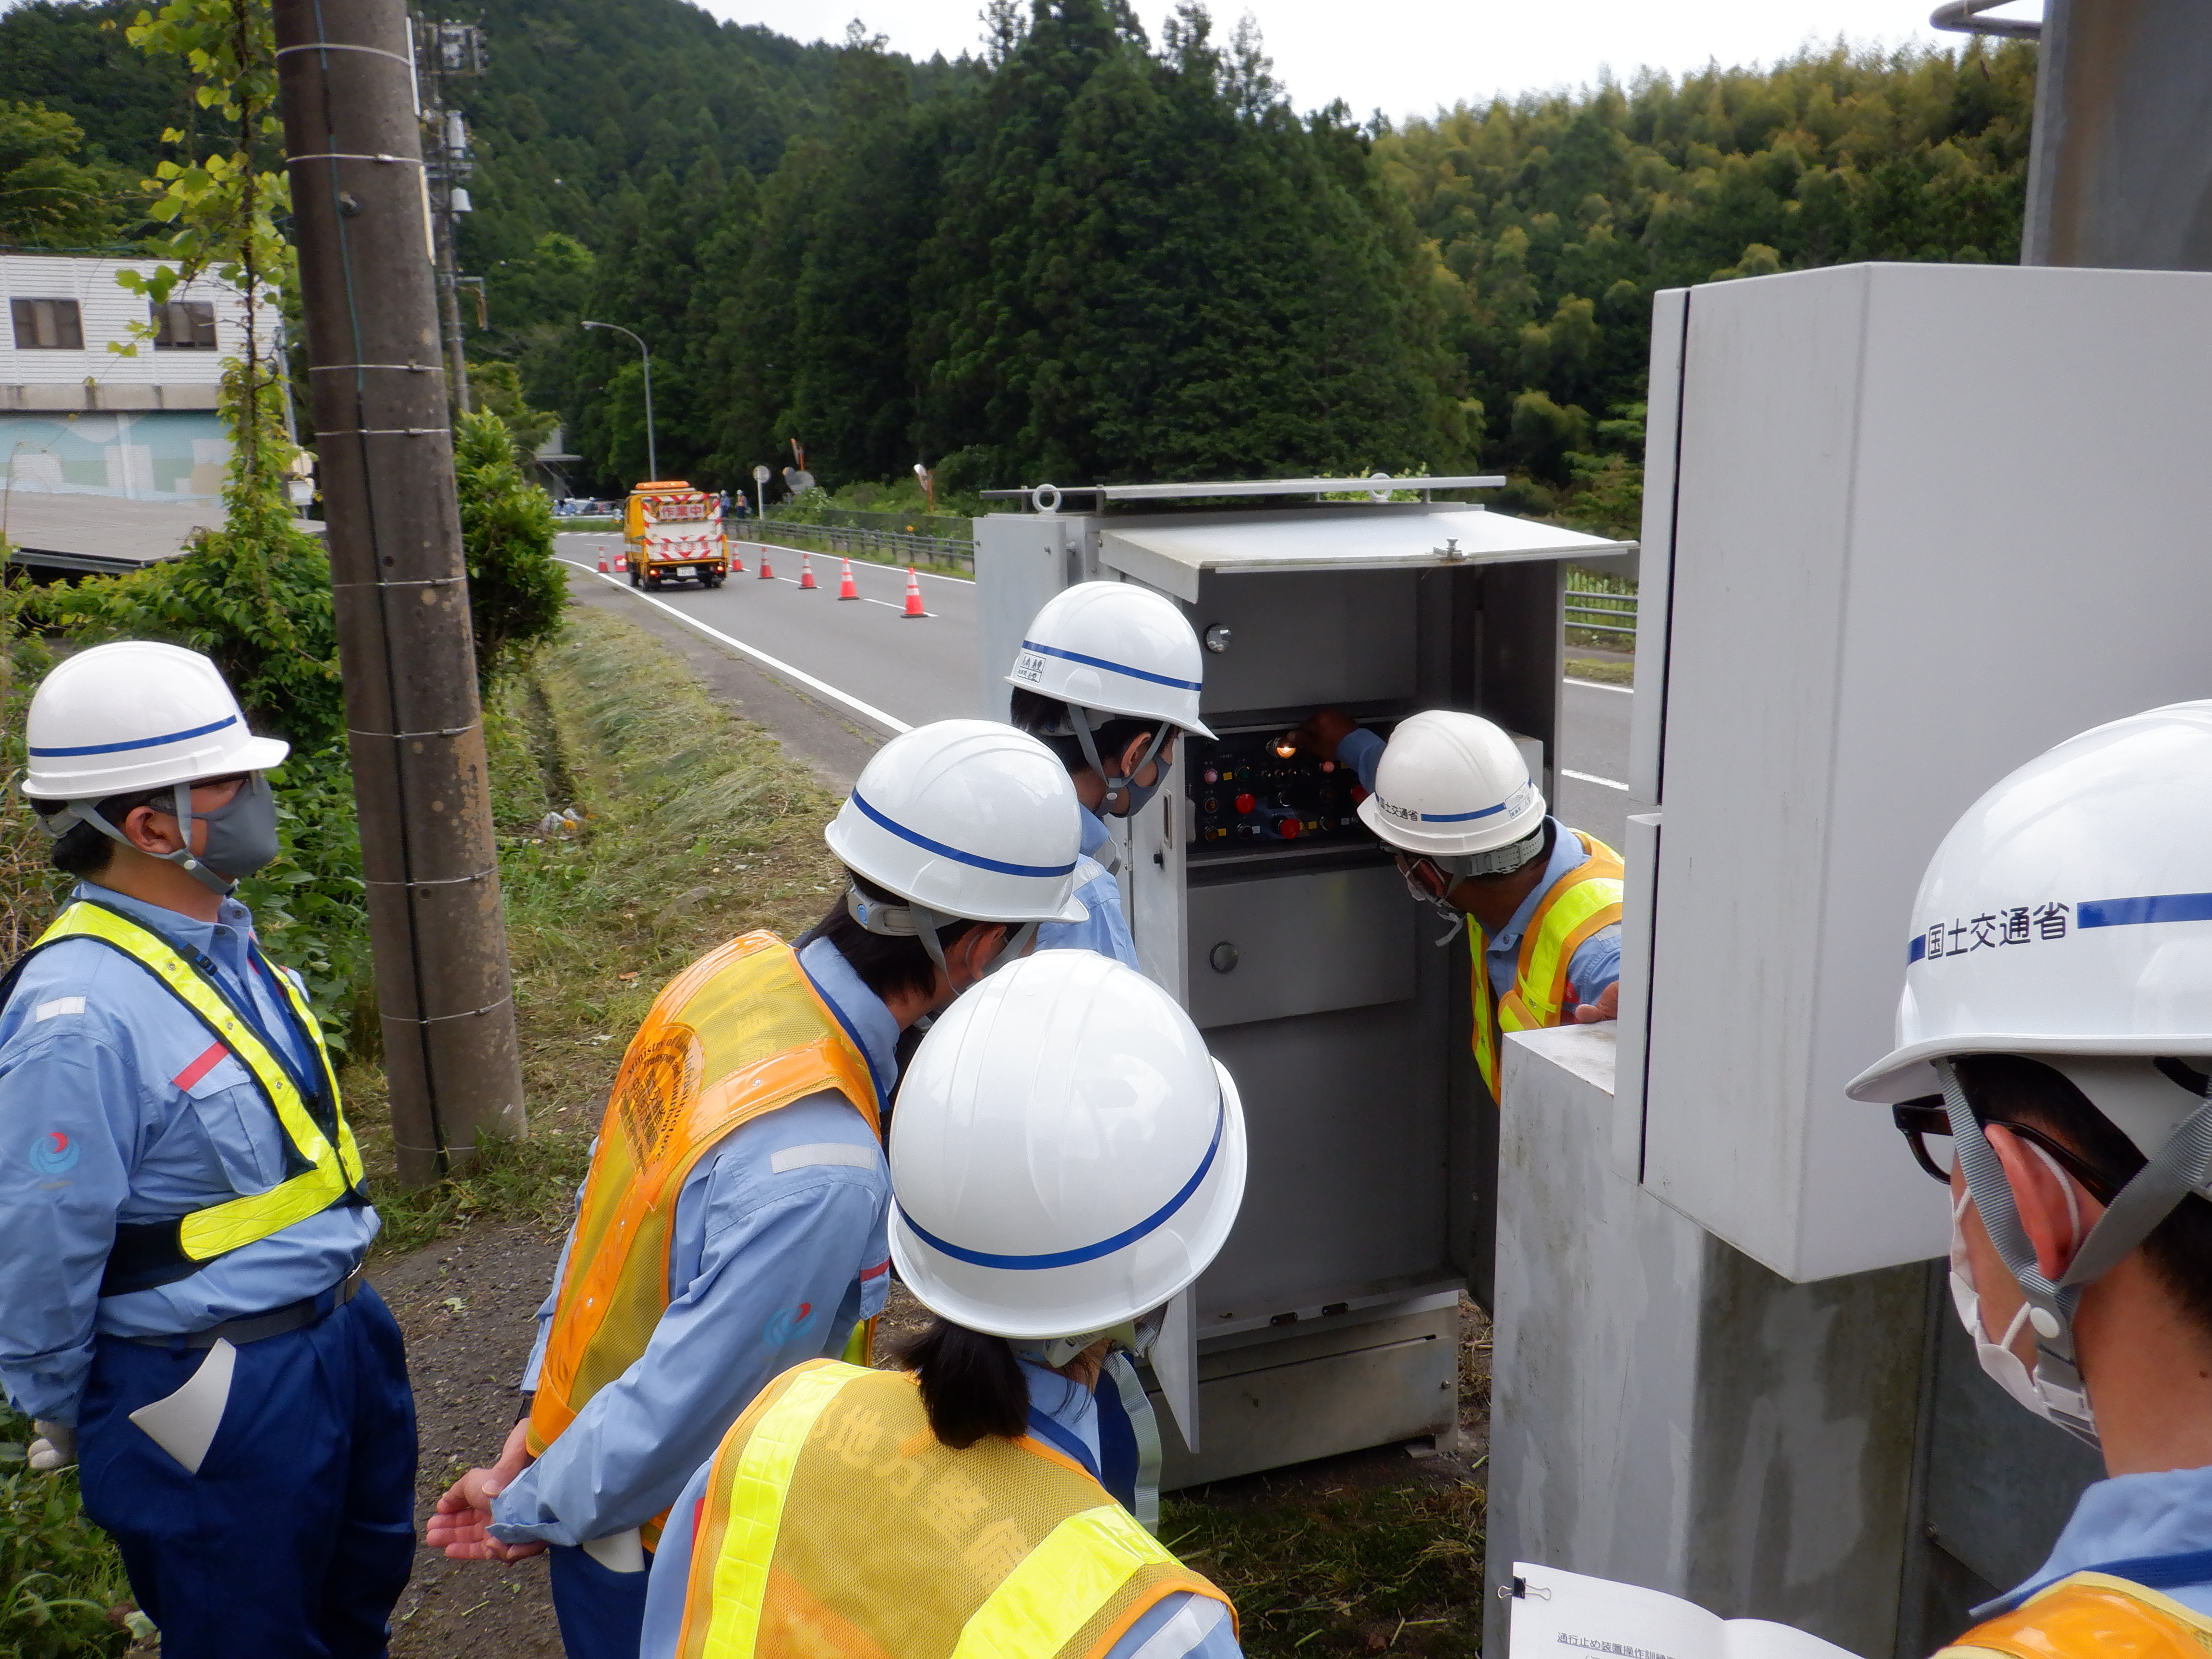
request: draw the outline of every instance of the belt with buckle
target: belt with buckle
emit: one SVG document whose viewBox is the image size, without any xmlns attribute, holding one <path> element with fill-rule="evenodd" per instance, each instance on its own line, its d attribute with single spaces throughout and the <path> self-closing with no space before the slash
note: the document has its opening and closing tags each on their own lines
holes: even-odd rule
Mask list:
<svg viewBox="0 0 2212 1659">
<path fill-rule="evenodd" d="M 134 1335 L 125 1340 L 153 1347 L 210 1348 L 220 1340 L 239 1346 L 309 1326 L 352 1299 L 364 1284 L 362 1266 L 357 1265 L 331 1289 L 262 1314 L 235 1319 L 198 1331 L 167 1335 Z"/>
</svg>

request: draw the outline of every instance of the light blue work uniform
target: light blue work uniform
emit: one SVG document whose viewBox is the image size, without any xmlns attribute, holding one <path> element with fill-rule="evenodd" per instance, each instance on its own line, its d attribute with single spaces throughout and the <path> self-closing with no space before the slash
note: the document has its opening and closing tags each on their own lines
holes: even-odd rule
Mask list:
<svg viewBox="0 0 2212 1659">
<path fill-rule="evenodd" d="M 379 1228 L 367 1203 L 342 1203 L 226 1254 L 167 1284 L 102 1297 L 102 1279 L 118 1224 L 158 1224 L 279 1184 L 288 1176 L 288 1139 L 272 1104 L 246 1067 L 145 967 L 107 945 L 81 936 L 45 947 L 25 963 L 0 1020 L 0 1380 L 19 1411 L 78 1428 L 79 1483 L 87 1515 L 115 1538 L 138 1603 L 158 1624 L 171 1659 L 216 1659 L 238 1652 L 367 1659 L 386 1652 L 390 1614 L 412 1567 L 416 1428 L 400 1331 L 373 1289 L 346 1283 Z M 248 909 L 227 899 L 209 923 L 86 881 L 72 896 L 120 912 L 201 963 L 307 1095 L 320 1093 L 319 1062 L 257 946 Z M 210 1361 L 210 1329 L 279 1312 L 276 1326 L 237 1330 L 214 1435 L 188 1463 L 132 1420 L 131 1413 L 179 1391 Z M 240 1595 L 240 1564 L 252 1563 L 252 1594 Z"/>
<path fill-rule="evenodd" d="M 1576 836 L 1554 817 L 1545 820 L 1553 830 L 1553 848 L 1546 869 L 1504 927 L 1486 940 L 1486 961 L 1495 995 L 1502 998 L 1512 989 L 1517 978 L 1519 954 L 1525 930 L 1543 897 L 1561 878 L 1589 860 Z M 1620 978 L 1620 926 L 1613 922 L 1593 933 L 1570 957 L 1568 981 L 1578 1002 L 1594 1002 Z M 1362 787 L 1372 793 L 1376 769 L 1387 744 L 1380 735 L 1361 727 L 1346 735 L 1337 747 L 1340 763 L 1353 766 Z"/>
<path fill-rule="evenodd" d="M 2091 1484 L 2083 1492 L 2045 1564 L 2021 1585 L 1972 1612 L 1979 1620 L 2014 1608 L 2033 1594 L 2071 1574 L 2098 1570 L 2131 1578 L 2128 1565 L 2150 1559 L 2203 1555 L 2205 1559 L 2183 1566 L 2192 1575 L 2179 1586 L 2160 1582 L 2154 1588 L 2200 1613 L 2212 1617 L 2212 1467 L 2116 1476 Z"/>
<path fill-rule="evenodd" d="M 1079 805 L 1081 833 L 1080 853 L 1075 877 L 1075 895 L 1089 910 L 1088 917 L 1081 922 L 1047 922 L 1037 930 L 1036 951 L 1070 949 L 1088 950 L 1134 969 L 1139 966 L 1132 937 L 1123 911 L 1119 882 L 1099 857 L 1112 839 L 1109 828 L 1098 817 Z"/>
<path fill-rule="evenodd" d="M 511 1544 L 538 1539 L 556 1546 L 556 1591 L 564 1577 L 587 1594 L 636 1593 L 573 1547 L 634 1529 L 666 1508 L 766 1382 L 802 1360 L 842 1354 L 855 1323 L 880 1313 L 889 1291 L 889 1172 L 879 1143 L 856 1108 L 834 1091 L 822 1091 L 736 1127 L 692 1166 L 676 1201 L 670 1253 L 669 1304 L 644 1354 L 620 1376 L 597 1392 L 543 1455 L 494 1499 L 491 1535 Z M 813 940 L 798 958 L 815 988 L 858 1039 L 879 1095 L 887 1102 L 896 1074 L 896 1021 L 827 939 Z M 562 1269 L 557 1268 L 521 1387 L 534 1389 L 557 1299 Z"/>
<path fill-rule="evenodd" d="M 1229 1613 L 1218 1601 L 1179 1590 L 1146 1611 L 1108 1650 L 1106 1659 L 1234 1659 L 1242 1653 Z M 660 1559 L 648 1593 L 640 1659 L 672 1659 L 678 1651 L 696 1519 L 712 1466 L 702 1465 L 678 1499 L 661 1540 Z M 1042 1437 L 1098 1474 L 1101 1449 L 1099 1401 L 1091 1390 L 1030 1360 L 1019 1361 L 1029 1389 L 1032 1419 Z"/>
</svg>

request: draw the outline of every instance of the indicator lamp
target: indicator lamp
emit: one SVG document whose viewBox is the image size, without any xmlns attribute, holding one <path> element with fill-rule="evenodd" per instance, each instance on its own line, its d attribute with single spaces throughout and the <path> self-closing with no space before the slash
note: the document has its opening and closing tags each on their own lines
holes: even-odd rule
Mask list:
<svg viewBox="0 0 2212 1659">
<path fill-rule="evenodd" d="M 1294 738 L 1287 735 L 1276 740 L 1273 745 L 1273 751 L 1279 757 L 1289 759 L 1297 754 L 1297 744 Z"/>
</svg>

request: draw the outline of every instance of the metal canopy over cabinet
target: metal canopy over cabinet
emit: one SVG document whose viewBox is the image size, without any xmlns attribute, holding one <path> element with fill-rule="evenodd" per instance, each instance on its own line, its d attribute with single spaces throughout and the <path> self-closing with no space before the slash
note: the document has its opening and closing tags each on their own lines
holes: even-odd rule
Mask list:
<svg viewBox="0 0 2212 1659">
<path fill-rule="evenodd" d="M 1455 1432 L 1460 1291 L 1487 1295 L 1497 1121 L 1472 1063 L 1467 945 L 1436 948 L 1436 915 L 1410 901 L 1388 854 L 1352 815 L 1356 779 L 1276 742 L 1314 709 L 1331 705 L 1380 730 L 1421 708 L 1451 707 L 1485 714 L 1521 738 L 1548 793 L 1559 698 L 1565 562 L 1625 554 L 1626 545 L 1454 502 L 1327 502 L 1306 507 L 1133 512 L 1107 501 L 1100 511 L 999 514 L 975 520 L 983 713 L 1005 719 L 1010 690 L 1001 679 L 1036 610 L 1066 585 L 1091 579 L 1136 581 L 1173 598 L 1208 645 L 1202 710 L 1218 742 L 1181 741 L 1170 787 L 1116 831 L 1124 896 L 1143 968 L 1184 1004 L 1239 1085 L 1252 1147 L 1244 1206 L 1226 1248 L 1172 1318 L 1158 1357 L 1169 1486 L 1186 1485 L 1402 1438 Z"/>
</svg>

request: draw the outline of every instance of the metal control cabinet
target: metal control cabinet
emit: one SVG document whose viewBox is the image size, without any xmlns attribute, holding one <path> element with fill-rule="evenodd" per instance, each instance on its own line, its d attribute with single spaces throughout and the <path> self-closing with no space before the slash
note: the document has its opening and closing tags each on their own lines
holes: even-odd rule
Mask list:
<svg viewBox="0 0 2212 1659">
<path fill-rule="evenodd" d="M 1000 514 L 976 520 L 983 711 L 1006 716 L 1005 672 L 1036 610 L 1067 583 L 1097 579 L 1136 581 L 1173 598 L 1209 645 L 1202 709 L 1219 741 L 1182 740 L 1171 782 L 1140 815 L 1115 827 L 1124 897 L 1142 966 L 1184 1004 L 1239 1085 L 1252 1149 L 1243 1210 L 1226 1247 L 1174 1318 L 1158 1356 L 1170 1486 L 1187 1485 L 1401 1438 L 1455 1433 L 1460 1291 L 1487 1297 L 1497 1122 L 1472 1063 L 1468 947 L 1437 948 L 1437 917 L 1410 901 L 1389 855 L 1352 815 L 1357 779 L 1306 756 L 1278 754 L 1273 741 L 1317 708 L 1333 706 L 1378 729 L 1423 708 L 1480 711 L 1524 738 L 1547 790 L 1559 712 L 1565 560 L 1620 555 L 1623 545 L 1454 503 L 1329 504 L 1257 510 L 1139 514 L 1106 503 L 1098 511 Z"/>
</svg>

